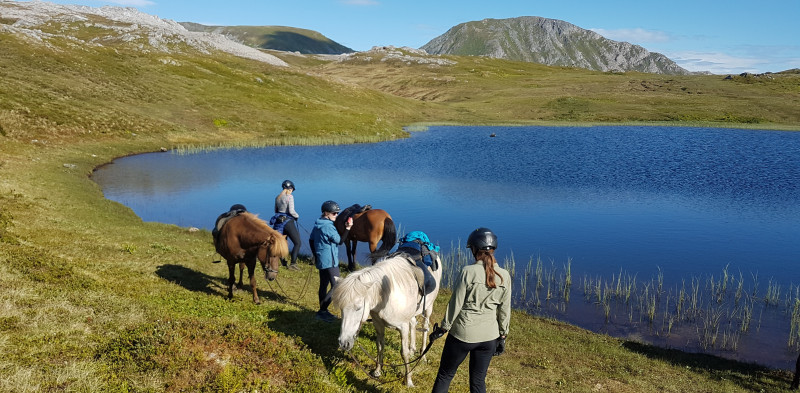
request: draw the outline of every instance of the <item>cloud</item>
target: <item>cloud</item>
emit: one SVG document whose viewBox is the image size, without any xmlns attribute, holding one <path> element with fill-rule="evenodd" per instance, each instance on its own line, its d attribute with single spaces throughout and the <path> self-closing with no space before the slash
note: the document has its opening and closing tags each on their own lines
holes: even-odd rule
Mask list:
<svg viewBox="0 0 800 393">
<path fill-rule="evenodd" d="M 623 41 L 638 44 L 644 43 L 665 42 L 672 40 L 667 33 L 659 31 L 647 30 L 641 28 L 627 29 L 612 29 L 593 28 L 588 30 L 590 30 L 595 32 L 606 38 L 617 41 Z"/>
<path fill-rule="evenodd" d="M 374 0 L 341 0 L 340 2 L 343 4 L 347 5 L 362 6 L 372 6 L 381 4 L 378 1 Z"/>
<path fill-rule="evenodd" d="M 764 58 L 759 58 L 735 56 L 720 52 L 705 52 L 684 51 L 664 54 L 680 66 L 690 71 L 706 71 L 716 74 L 738 74 L 746 72 L 755 73 L 763 72 L 764 68 L 772 65 L 770 61 Z"/>
</svg>

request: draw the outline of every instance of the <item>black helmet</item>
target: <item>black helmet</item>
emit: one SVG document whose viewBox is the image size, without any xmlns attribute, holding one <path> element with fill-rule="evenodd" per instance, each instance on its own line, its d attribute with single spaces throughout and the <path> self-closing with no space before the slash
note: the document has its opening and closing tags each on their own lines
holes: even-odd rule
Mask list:
<svg viewBox="0 0 800 393">
<path fill-rule="evenodd" d="M 295 186 L 293 182 L 290 180 L 284 180 L 282 184 L 282 188 L 285 189 L 292 189 L 293 191 L 295 190 Z"/>
<path fill-rule="evenodd" d="M 497 249 L 497 237 L 489 228 L 482 227 L 475 230 L 469 235 L 467 243 L 467 247 L 473 249 Z"/>
<path fill-rule="evenodd" d="M 247 210 L 244 205 L 240 204 L 235 204 L 230 207 L 229 211 L 236 211 L 238 210 L 245 211 Z"/>
<path fill-rule="evenodd" d="M 322 204 L 321 209 L 322 213 L 330 212 L 331 213 L 336 213 L 340 212 L 340 207 L 335 201 L 329 200 L 327 201 L 326 201 Z"/>
</svg>

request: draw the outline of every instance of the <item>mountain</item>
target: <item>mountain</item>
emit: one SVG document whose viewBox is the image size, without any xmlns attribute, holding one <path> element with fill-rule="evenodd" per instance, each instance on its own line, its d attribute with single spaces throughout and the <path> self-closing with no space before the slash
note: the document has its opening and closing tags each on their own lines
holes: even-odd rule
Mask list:
<svg viewBox="0 0 800 393">
<path fill-rule="evenodd" d="M 62 5 L 40 1 L 13 2 L 0 1 L 0 33 L 8 33 L 27 38 L 33 45 L 50 46 L 48 40 L 65 40 L 75 46 L 83 46 L 87 48 L 124 47 L 136 48 L 143 53 L 153 52 L 175 54 L 184 53 L 190 50 L 206 53 L 221 51 L 237 56 L 265 62 L 277 66 L 288 66 L 283 60 L 254 48 L 243 45 L 218 34 L 191 32 L 176 22 L 141 12 L 133 8 L 126 8 L 106 6 L 98 8 L 74 5 Z"/>
<path fill-rule="evenodd" d="M 430 54 L 441 54 L 483 56 L 538 63 L 557 66 L 576 67 L 600 71 L 636 71 L 650 73 L 683 75 L 691 74 L 663 55 L 650 52 L 642 47 L 625 42 L 609 40 L 596 33 L 563 21 L 530 16 L 506 19 L 487 19 L 459 24 L 421 47 Z"/>
<path fill-rule="evenodd" d="M 315 31 L 291 27 L 277 26 L 210 26 L 189 22 L 181 22 L 180 24 L 190 31 L 221 34 L 233 40 L 255 48 L 269 49 L 307 54 L 341 54 L 355 51 L 334 41 Z"/>
</svg>

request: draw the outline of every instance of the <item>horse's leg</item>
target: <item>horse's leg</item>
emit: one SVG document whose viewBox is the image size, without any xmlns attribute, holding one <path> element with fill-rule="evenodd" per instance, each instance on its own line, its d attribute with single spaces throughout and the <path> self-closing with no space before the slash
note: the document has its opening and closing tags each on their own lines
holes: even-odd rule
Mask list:
<svg viewBox="0 0 800 393">
<path fill-rule="evenodd" d="M 796 368 L 793 381 L 791 385 L 790 389 L 794 390 L 798 389 L 799 386 L 800 388 L 800 355 L 799 355 L 796 362 Z"/>
<path fill-rule="evenodd" d="M 351 242 L 351 246 L 348 250 L 347 252 L 348 256 L 348 268 L 351 272 L 356 270 L 356 257 L 357 241 L 353 240 Z"/>
<path fill-rule="evenodd" d="M 380 233 L 373 232 L 370 236 L 368 242 L 369 247 L 371 255 L 372 254 L 374 254 L 377 249 L 377 245 L 382 235 L 382 232 Z M 378 258 L 369 258 L 372 260 L 372 264 L 374 265 L 377 259 Z"/>
<path fill-rule="evenodd" d="M 256 278 L 255 271 L 256 262 L 254 257 L 253 259 L 247 262 L 247 268 L 253 295 L 253 300 L 255 304 L 261 304 L 257 294 Z"/>
<path fill-rule="evenodd" d="M 423 313 L 422 344 L 421 351 L 424 351 L 428 344 L 429 326 L 430 316 L 432 312 L 432 307 L 426 307 Z M 426 354 L 423 354 L 421 359 L 427 363 L 427 359 Z"/>
<path fill-rule="evenodd" d="M 411 318 L 409 325 L 410 342 L 411 344 L 410 348 L 413 354 L 417 353 L 416 352 L 416 329 L 417 323 L 416 316 L 415 316 Z"/>
<path fill-rule="evenodd" d="M 243 276 L 245 267 L 245 263 L 240 263 L 239 266 L 239 280 L 237 286 L 238 289 L 243 289 Z"/>
<path fill-rule="evenodd" d="M 345 240 L 344 242 L 345 244 L 346 252 L 348 263 L 348 267 L 347 267 L 350 272 L 354 271 L 354 261 L 351 255 L 352 249 L 352 245 L 350 240 Z"/>
<path fill-rule="evenodd" d="M 228 260 L 227 265 L 228 263 L 229 272 L 228 287 L 229 291 L 228 298 L 231 299 L 233 298 L 233 289 L 235 282 L 235 267 L 236 263 Z"/>
<path fill-rule="evenodd" d="M 383 321 L 376 315 L 372 315 L 373 320 L 373 324 L 375 328 L 376 336 L 376 346 L 377 350 L 376 363 L 376 367 L 371 374 L 375 377 L 380 377 L 382 373 L 383 355 L 385 343 L 385 325 Z"/>
<path fill-rule="evenodd" d="M 401 335 L 401 354 L 405 367 L 406 383 L 407 387 L 414 387 L 411 377 L 411 374 L 409 362 L 415 346 L 415 342 L 411 337 L 415 337 L 413 331 L 416 325 L 411 323 L 416 321 L 412 317 L 412 321 L 401 325 L 400 331 Z"/>
</svg>

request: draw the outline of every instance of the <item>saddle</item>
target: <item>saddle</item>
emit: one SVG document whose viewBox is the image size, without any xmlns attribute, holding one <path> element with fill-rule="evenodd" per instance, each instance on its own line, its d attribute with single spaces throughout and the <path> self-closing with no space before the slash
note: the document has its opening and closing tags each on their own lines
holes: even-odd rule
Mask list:
<svg viewBox="0 0 800 393">
<path fill-rule="evenodd" d="M 421 261 L 433 271 L 438 270 L 438 254 L 440 250 L 439 246 L 434 246 L 430 241 L 427 235 L 421 231 L 411 231 L 400 239 L 397 252 L 406 253 L 414 262 Z"/>
<path fill-rule="evenodd" d="M 340 218 L 341 216 L 345 223 L 349 218 L 357 214 L 362 213 L 366 211 L 371 209 L 371 205 L 367 204 L 365 205 L 353 204 L 353 205 L 345 209 L 340 213 Z"/>
<path fill-rule="evenodd" d="M 216 244 L 219 233 L 223 227 L 227 222 L 227 221 L 245 211 L 245 210 L 238 209 L 236 210 L 232 210 L 221 214 L 217 219 L 215 223 L 215 226 L 212 231 L 212 234 L 215 245 Z"/>
<path fill-rule="evenodd" d="M 232 218 L 237 216 L 247 210 L 241 209 L 237 209 L 235 210 L 231 210 L 227 212 L 223 213 L 217 218 L 213 229 L 212 230 L 212 237 L 215 248 L 218 247 L 218 240 L 219 234 L 221 230 L 227 222 Z M 212 263 L 220 263 L 220 260 L 216 260 Z"/>
<path fill-rule="evenodd" d="M 418 268 L 413 271 L 420 288 L 420 292 L 424 295 L 431 293 L 436 288 L 436 284 L 431 272 L 439 269 L 439 260 L 438 255 L 439 247 L 432 244 L 425 233 L 420 231 L 413 231 L 401 238 L 401 243 L 396 252 L 392 255 L 403 255 L 414 266 Z"/>
</svg>

